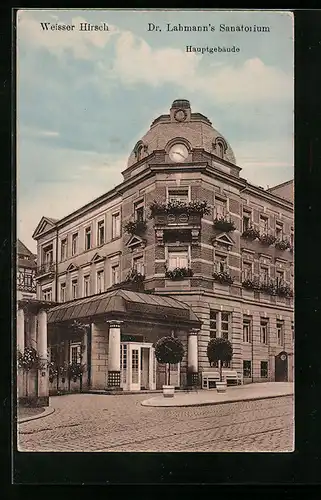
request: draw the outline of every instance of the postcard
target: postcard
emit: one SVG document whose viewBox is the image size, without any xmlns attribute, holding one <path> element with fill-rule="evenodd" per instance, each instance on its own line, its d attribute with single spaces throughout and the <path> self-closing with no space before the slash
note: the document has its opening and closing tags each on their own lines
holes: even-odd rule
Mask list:
<svg viewBox="0 0 321 500">
<path fill-rule="evenodd" d="M 16 315 L 18 452 L 292 452 L 294 448 L 294 182 L 293 146 L 294 100 L 294 15 L 288 11 L 214 10 L 24 9 L 17 11 L 17 311 Z"/>
</svg>

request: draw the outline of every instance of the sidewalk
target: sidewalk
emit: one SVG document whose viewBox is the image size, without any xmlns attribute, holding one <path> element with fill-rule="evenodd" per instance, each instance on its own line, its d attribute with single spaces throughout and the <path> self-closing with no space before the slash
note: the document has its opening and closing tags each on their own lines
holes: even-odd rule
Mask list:
<svg viewBox="0 0 321 500">
<path fill-rule="evenodd" d="M 173 398 L 166 398 L 162 395 L 142 401 L 141 404 L 144 406 L 157 407 L 198 406 L 220 404 L 243 401 L 264 399 L 292 395 L 294 392 L 294 384 L 290 382 L 268 382 L 266 383 L 256 383 L 234 387 L 228 387 L 226 393 L 217 393 L 216 389 L 194 391 L 183 393 L 176 392 Z"/>
<path fill-rule="evenodd" d="M 26 407 L 20 406 L 17 410 L 17 417 L 18 423 L 22 423 L 26 422 L 40 418 L 42 418 L 54 412 L 54 409 L 51 407 Z"/>
</svg>

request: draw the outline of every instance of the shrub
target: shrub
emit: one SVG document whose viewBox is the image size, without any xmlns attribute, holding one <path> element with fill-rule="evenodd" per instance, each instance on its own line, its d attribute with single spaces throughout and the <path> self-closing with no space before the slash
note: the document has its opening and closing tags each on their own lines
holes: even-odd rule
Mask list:
<svg viewBox="0 0 321 500">
<path fill-rule="evenodd" d="M 233 350 L 231 342 L 227 339 L 220 337 L 218 338 L 212 338 L 209 342 L 207 348 L 207 356 L 210 364 L 217 362 L 219 362 L 220 381 L 223 381 L 222 372 L 222 368 L 223 362 L 227 362 L 231 361 L 233 354 Z"/>
<path fill-rule="evenodd" d="M 184 354 L 184 348 L 182 343 L 177 337 L 166 336 L 158 340 L 155 345 L 155 355 L 158 362 L 162 364 L 167 364 L 169 368 L 167 371 L 166 382 L 167 385 L 170 385 L 170 365 L 179 363 L 182 361 Z"/>
</svg>

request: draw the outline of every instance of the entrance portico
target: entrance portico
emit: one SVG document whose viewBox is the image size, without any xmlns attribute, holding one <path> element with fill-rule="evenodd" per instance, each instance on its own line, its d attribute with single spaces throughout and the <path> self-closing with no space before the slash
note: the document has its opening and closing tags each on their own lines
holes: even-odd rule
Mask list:
<svg viewBox="0 0 321 500">
<path fill-rule="evenodd" d="M 84 389 L 100 389 L 117 390 L 122 389 L 128 391 L 153 390 L 161 386 L 165 381 L 162 376 L 163 366 L 156 363 L 154 345 L 159 338 L 173 334 L 181 339 L 185 346 L 186 354 L 181 365 L 172 367 L 172 379 L 176 386 L 186 385 L 191 380 L 187 373 L 192 373 L 193 383 L 197 378 L 197 333 L 200 328 L 200 322 L 188 305 L 169 297 L 118 289 L 109 292 L 59 305 L 51 309 L 48 314 L 48 321 L 49 329 L 53 326 L 61 329 L 60 338 L 68 322 L 75 320 L 90 324 L 90 331 L 88 335 L 87 380 L 82 380 Z M 190 333 L 194 340 L 188 340 Z"/>
</svg>

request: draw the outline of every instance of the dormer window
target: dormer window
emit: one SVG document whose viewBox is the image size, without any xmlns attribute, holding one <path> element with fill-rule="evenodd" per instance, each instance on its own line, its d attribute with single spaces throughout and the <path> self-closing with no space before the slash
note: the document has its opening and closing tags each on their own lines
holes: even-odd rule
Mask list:
<svg viewBox="0 0 321 500">
<path fill-rule="evenodd" d="M 213 144 L 214 150 L 215 150 L 215 154 L 221 158 L 224 158 L 227 148 L 227 144 L 225 140 L 221 137 L 217 137 L 219 138 L 216 138 Z"/>
</svg>

